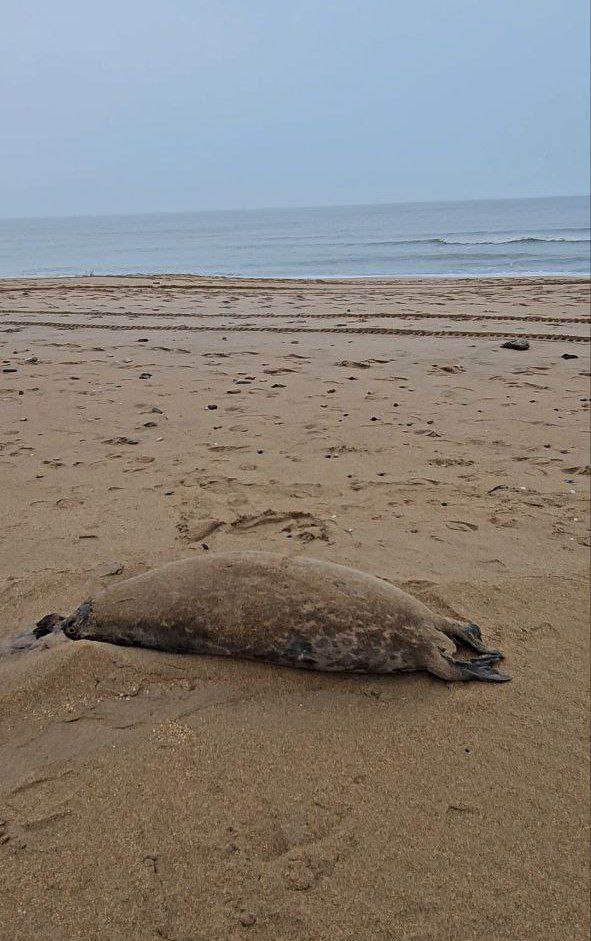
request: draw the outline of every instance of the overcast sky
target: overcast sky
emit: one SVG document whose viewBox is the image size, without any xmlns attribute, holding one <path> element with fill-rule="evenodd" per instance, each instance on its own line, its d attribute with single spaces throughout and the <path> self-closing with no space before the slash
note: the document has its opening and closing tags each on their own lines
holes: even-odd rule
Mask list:
<svg viewBox="0 0 591 941">
<path fill-rule="evenodd" d="M 338 204 L 588 193 L 588 0 L 208 0 L 3 0 L 0 39 L 0 213 L 1 217 Z"/>
</svg>

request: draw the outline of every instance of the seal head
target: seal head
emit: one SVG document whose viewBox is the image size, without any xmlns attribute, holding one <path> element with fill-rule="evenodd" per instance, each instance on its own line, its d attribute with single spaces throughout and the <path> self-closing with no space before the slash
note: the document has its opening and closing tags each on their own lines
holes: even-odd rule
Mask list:
<svg viewBox="0 0 591 941">
<path fill-rule="evenodd" d="M 60 626 L 65 635 L 72 640 L 83 639 L 89 635 L 85 631 L 89 625 L 90 618 L 92 613 L 92 601 L 84 601 L 71 616 L 63 619 Z"/>
</svg>

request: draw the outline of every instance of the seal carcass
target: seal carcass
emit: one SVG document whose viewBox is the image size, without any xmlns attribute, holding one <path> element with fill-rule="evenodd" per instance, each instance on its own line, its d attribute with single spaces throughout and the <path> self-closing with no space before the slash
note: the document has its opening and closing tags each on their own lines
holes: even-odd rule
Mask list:
<svg viewBox="0 0 591 941">
<path fill-rule="evenodd" d="M 425 670 L 445 680 L 483 680 L 500 682 L 511 679 L 494 668 L 503 655 L 484 646 L 478 626 L 441 616 L 385 580 L 337 564 L 301 557 L 295 558 L 263 552 L 232 552 L 176 562 L 116 584 L 84 603 L 58 625 L 69 638 L 147 647 L 172 652 L 238 657 L 312 670 L 369 673 L 389 673 Z M 479 654 L 469 659 L 456 658 L 457 642 Z M 49 619 L 47 630 L 54 629 L 55 620 Z"/>
</svg>

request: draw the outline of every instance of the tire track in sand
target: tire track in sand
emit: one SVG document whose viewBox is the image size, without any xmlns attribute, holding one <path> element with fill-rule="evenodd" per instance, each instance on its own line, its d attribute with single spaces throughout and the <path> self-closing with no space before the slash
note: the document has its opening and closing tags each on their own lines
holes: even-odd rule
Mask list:
<svg viewBox="0 0 591 941">
<path fill-rule="evenodd" d="M 229 326 L 182 324 L 138 324 L 125 324 L 69 323 L 49 321 L 32 321 L 9 320 L 1 322 L 1 327 L 39 327 L 63 330 L 96 330 L 129 331 L 219 332 L 306 333 L 331 334 L 411 336 L 444 338 L 507 339 L 520 339 L 568 342 L 589 342 L 590 337 L 565 334 L 542 334 L 499 332 L 451 331 L 441 330 L 435 331 L 416 329 L 377 327 L 356 328 L 352 327 L 341 327 L 271 326 L 233 325 Z"/>
<path fill-rule="evenodd" d="M 483 324 L 490 322 L 546 323 L 554 325 L 569 324 L 591 324 L 590 317 L 552 317 L 537 315 L 526 316 L 512 315 L 492 315 L 470 314 L 374 312 L 361 314 L 344 315 L 329 312 L 325 313 L 308 313 L 301 315 L 301 319 L 348 319 L 357 320 L 361 317 L 375 319 L 420 320 L 446 320 L 462 322 L 477 321 Z M 142 317 L 178 318 L 189 316 L 200 319 L 227 317 L 231 319 L 245 319 L 249 320 L 258 318 L 295 320 L 299 315 L 292 313 L 269 313 L 265 312 L 243 313 L 223 312 L 219 313 L 162 311 L 157 313 L 153 312 L 127 312 L 123 313 L 100 310 L 64 310 L 10 309 L 0 311 L 0 316 L 7 314 L 70 316 L 114 317 L 118 316 L 135 319 Z"/>
</svg>

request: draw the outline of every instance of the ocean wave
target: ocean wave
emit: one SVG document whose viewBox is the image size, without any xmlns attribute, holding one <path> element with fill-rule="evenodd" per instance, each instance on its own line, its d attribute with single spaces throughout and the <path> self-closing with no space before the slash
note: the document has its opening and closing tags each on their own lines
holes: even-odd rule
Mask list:
<svg viewBox="0 0 591 941">
<path fill-rule="evenodd" d="M 591 242 L 591 237 L 577 237 L 573 238 L 552 236 L 535 236 L 525 235 L 521 236 L 492 239 L 455 239 L 451 237 L 435 237 L 411 239 L 398 239 L 379 241 L 368 243 L 376 246 L 434 244 L 460 246 L 501 245 L 514 244 L 543 243 L 559 243 L 578 244 Z"/>
<path fill-rule="evenodd" d="M 484 245 L 531 243 L 585 243 L 591 241 L 590 237 L 580 238 L 575 238 L 548 236 L 521 236 L 512 238 L 472 241 L 460 241 L 446 240 L 446 244 L 473 244 Z"/>
</svg>

